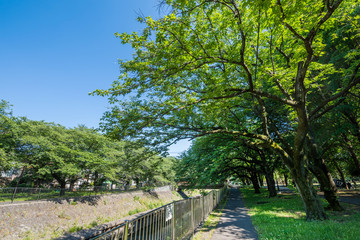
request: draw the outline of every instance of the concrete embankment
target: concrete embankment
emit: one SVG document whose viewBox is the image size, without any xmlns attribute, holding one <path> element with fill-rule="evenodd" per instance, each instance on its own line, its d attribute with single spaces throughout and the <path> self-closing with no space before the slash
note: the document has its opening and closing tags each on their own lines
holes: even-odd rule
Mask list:
<svg viewBox="0 0 360 240">
<path fill-rule="evenodd" d="M 136 213 L 150 207 L 164 204 L 179 199 L 179 196 L 173 193 L 169 187 L 167 188 L 159 188 L 151 193 L 141 191 L 137 191 L 108 195 L 58 199 L 54 199 L 25 203 L 17 203 L 4 205 L 0 205 L 0 233 L 1 239 L 7 240 L 18 239 L 49 239 L 59 237 L 69 232 L 74 232 L 83 228 L 88 228 L 108 222 L 112 222 L 116 220 L 121 219 L 129 215 L 129 213 Z"/>
</svg>

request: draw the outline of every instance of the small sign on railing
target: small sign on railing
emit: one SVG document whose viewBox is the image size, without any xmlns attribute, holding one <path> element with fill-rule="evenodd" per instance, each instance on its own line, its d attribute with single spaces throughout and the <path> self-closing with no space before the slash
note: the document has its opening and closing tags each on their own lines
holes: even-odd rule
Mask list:
<svg viewBox="0 0 360 240">
<path fill-rule="evenodd" d="M 174 205 L 172 204 L 170 204 L 166 206 L 166 221 L 168 221 L 173 218 L 173 211 Z"/>
</svg>

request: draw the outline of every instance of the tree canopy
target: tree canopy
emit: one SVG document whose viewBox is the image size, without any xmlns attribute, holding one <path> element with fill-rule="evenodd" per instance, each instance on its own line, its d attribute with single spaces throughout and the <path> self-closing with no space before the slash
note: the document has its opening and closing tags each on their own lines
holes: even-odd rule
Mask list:
<svg viewBox="0 0 360 240">
<path fill-rule="evenodd" d="M 304 202 L 308 219 L 326 219 L 326 215 L 308 180 L 309 174 L 314 174 L 324 188 L 326 198 L 335 210 L 340 208 L 335 195 L 336 189 L 321 153 L 324 140 L 317 126 L 323 117 L 349 101 L 350 97 L 358 92 L 356 87 L 360 83 L 359 19 L 357 2 L 351 0 L 325 1 L 308 0 L 304 1 L 270 0 L 247 1 L 243 0 L 193 0 L 189 1 L 169 0 L 163 2 L 170 8 L 169 13 L 157 20 L 149 17 L 138 19 L 146 25 L 141 33 L 115 33 L 124 44 L 132 44 L 134 54 L 132 60 L 120 60 L 120 78 L 107 90 L 96 90 L 94 94 L 108 97 L 113 106 L 112 110 L 105 113 L 102 127 L 111 137 L 138 139 L 152 146 L 161 147 L 183 138 L 193 138 L 214 134 L 231 135 L 246 143 L 269 149 L 280 157 L 295 181 Z"/>
<path fill-rule="evenodd" d="M 115 183 L 128 184 L 133 180 L 137 182 L 152 184 L 172 181 L 174 175 L 172 167 L 174 159 L 161 157 L 154 152 L 135 142 L 121 141 L 111 139 L 95 130 L 81 125 L 75 128 L 67 128 L 58 124 L 30 120 L 23 117 L 15 117 L 10 114 L 9 105 L 6 101 L 2 101 L 0 120 L 0 171 L 4 173 L 13 170 L 23 171 L 23 183 L 32 186 L 47 186 L 55 179 L 62 189 L 68 184 L 72 185 L 80 179 L 85 187 L 89 185 L 101 186 L 104 181 L 109 180 Z"/>
</svg>

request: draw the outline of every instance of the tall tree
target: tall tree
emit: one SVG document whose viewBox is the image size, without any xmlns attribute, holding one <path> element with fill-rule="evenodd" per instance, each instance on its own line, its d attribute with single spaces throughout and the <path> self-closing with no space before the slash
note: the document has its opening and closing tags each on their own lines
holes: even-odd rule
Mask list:
<svg viewBox="0 0 360 240">
<path fill-rule="evenodd" d="M 0 172 L 5 172 L 9 170 L 13 167 L 16 162 L 14 153 L 15 145 L 15 140 L 17 132 L 16 124 L 12 115 L 11 105 L 6 100 L 0 100 Z"/>
<path fill-rule="evenodd" d="M 116 103 L 112 110 L 105 114 L 102 128 L 114 137 L 136 137 L 158 146 L 163 143 L 168 144 L 179 139 L 219 133 L 254 139 L 259 144 L 266 145 L 279 155 L 289 170 L 299 190 L 305 206 L 307 219 L 327 219 L 326 214 L 314 190 L 308 180 L 309 170 L 307 165 L 309 157 L 318 171 L 317 177 L 325 174 L 329 183 L 332 177 L 327 174 L 323 160 L 318 156 L 319 152 L 315 137 L 311 133 L 314 121 L 329 111 L 355 87 L 360 81 L 359 71 L 360 61 L 351 55 L 343 56 L 344 60 L 349 60 L 349 65 L 339 71 L 330 63 L 321 63 L 317 61 L 324 51 L 326 45 L 322 33 L 332 27 L 337 18 L 351 18 L 355 1 L 317 1 L 313 0 L 299 1 L 265 1 L 215 0 L 211 1 L 197 0 L 187 1 L 167 0 L 171 10 L 169 14 L 158 20 L 138 18 L 147 25 L 141 34 L 116 34 L 125 43 L 130 43 L 136 51 L 132 60 L 120 62 L 121 76 L 109 90 L 98 90 L 93 93 L 109 97 L 110 103 Z M 269 109 L 276 104 L 286 115 L 291 133 L 278 131 L 281 127 L 276 124 L 276 119 L 270 119 Z M 334 74 L 341 77 L 343 84 L 334 88 L 330 88 L 321 100 L 310 97 L 320 88 L 324 88 Z M 259 118 L 253 118 L 251 114 L 255 105 L 260 109 L 262 130 L 250 127 L 252 122 L 257 123 Z M 228 121 L 231 114 L 238 122 L 237 127 L 229 128 Z M 128 100 L 118 97 L 129 95 L 134 96 Z M 291 141 L 284 140 L 291 135 Z"/>
</svg>

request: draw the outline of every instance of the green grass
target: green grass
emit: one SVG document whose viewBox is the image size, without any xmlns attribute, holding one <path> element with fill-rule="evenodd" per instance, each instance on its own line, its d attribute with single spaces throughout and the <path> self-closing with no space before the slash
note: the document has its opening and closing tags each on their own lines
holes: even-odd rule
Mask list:
<svg viewBox="0 0 360 240">
<path fill-rule="evenodd" d="M 243 195 L 245 200 L 246 207 L 250 208 L 249 214 L 258 232 L 260 240 L 318 240 L 351 240 L 360 239 L 360 207 L 348 204 L 343 204 L 346 210 L 342 212 L 338 212 L 326 211 L 331 220 L 321 221 L 306 221 L 303 203 L 298 195 L 280 195 L 274 198 L 267 198 L 268 193 L 264 191 L 260 194 L 254 194 L 252 189 L 240 189 Z"/>
<path fill-rule="evenodd" d="M 70 233 L 78 232 L 79 231 L 83 229 L 83 227 L 81 226 L 77 226 L 79 225 L 75 224 L 67 231 Z"/>
<path fill-rule="evenodd" d="M 217 225 L 221 216 L 223 209 L 227 202 L 228 198 L 228 196 L 225 196 L 221 201 L 218 206 L 209 216 L 206 220 L 204 224 L 197 232 L 194 237 L 194 240 L 200 240 L 211 239 L 211 237 L 216 228 Z"/>
<path fill-rule="evenodd" d="M 142 212 L 147 210 L 143 208 L 135 208 L 137 209 L 130 210 L 128 213 L 129 216 Z"/>
</svg>

